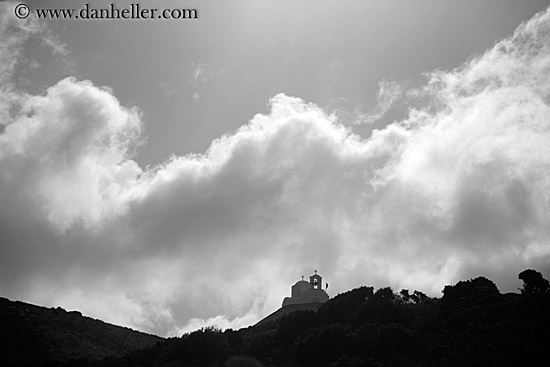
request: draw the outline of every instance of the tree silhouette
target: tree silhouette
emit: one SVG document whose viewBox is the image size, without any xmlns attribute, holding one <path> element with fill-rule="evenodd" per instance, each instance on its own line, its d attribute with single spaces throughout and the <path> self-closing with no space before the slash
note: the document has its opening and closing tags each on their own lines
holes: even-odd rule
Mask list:
<svg viewBox="0 0 550 367">
<path fill-rule="evenodd" d="M 408 289 L 402 289 L 399 294 L 400 294 L 400 299 L 401 297 L 402 302 L 407 303 L 409 303 L 411 300 L 411 296 Z"/>
<path fill-rule="evenodd" d="M 430 298 L 424 293 L 420 291 L 416 290 L 415 290 L 411 297 L 415 303 L 419 303 L 424 302 Z"/>
<path fill-rule="evenodd" d="M 466 281 L 459 281 L 456 285 L 452 286 L 448 285 L 444 287 L 442 300 L 444 303 L 451 304 L 458 302 L 460 300 L 464 300 L 469 301 L 479 299 L 482 297 L 501 294 L 500 293 L 494 282 L 484 277 L 479 277 Z"/>
<path fill-rule="evenodd" d="M 46 339 L 48 330 L 35 332 L 32 328 L 33 324 L 24 324 L 29 315 L 14 308 L 0 298 L 0 325 L 9 327 L 8 333 L 0 326 L 0 345 L 7 346 L 0 364 L 4 366 L 73 367 L 132 367 L 139 366 L 164 367 L 187 366 L 259 367 L 264 366 L 330 367 L 387 366 L 511 366 L 550 365 L 550 356 L 547 352 L 550 338 L 550 284 L 538 271 L 528 269 L 518 275 L 525 282 L 522 293 L 536 296 L 524 296 L 512 293 L 501 294 L 492 280 L 480 277 L 445 286 L 442 299 L 432 298 L 419 291 L 403 290 L 396 295 L 389 286 L 375 291 L 373 287 L 360 287 L 331 298 L 317 311 L 296 311 L 266 326 L 223 331 L 211 327 L 198 330 L 178 338 L 171 338 L 123 356 L 114 355 L 101 360 L 48 357 L 52 344 Z M 54 310 L 62 316 L 68 312 Z M 67 336 L 74 340 L 70 332 Z"/>
<path fill-rule="evenodd" d="M 550 294 L 550 285 L 549 281 L 544 278 L 541 273 L 532 269 L 527 269 L 518 274 L 518 278 L 524 282 L 523 287 L 520 289 L 522 294 L 530 295 L 541 294 Z"/>
</svg>

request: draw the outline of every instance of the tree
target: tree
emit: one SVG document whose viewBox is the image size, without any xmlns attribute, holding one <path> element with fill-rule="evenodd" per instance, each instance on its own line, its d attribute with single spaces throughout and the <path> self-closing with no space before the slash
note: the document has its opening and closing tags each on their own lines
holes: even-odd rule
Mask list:
<svg viewBox="0 0 550 367">
<path fill-rule="evenodd" d="M 354 316 L 364 303 L 371 299 L 374 296 L 373 287 L 366 287 L 364 286 L 338 295 L 322 306 L 316 313 L 316 319 L 321 323 L 332 323 L 336 322 L 341 323 L 352 323 Z"/>
<path fill-rule="evenodd" d="M 352 332 L 352 327 L 348 325 L 334 324 L 329 324 L 317 328 L 308 333 L 304 338 L 296 340 L 292 352 L 291 352 L 297 365 L 307 367 L 312 366 L 326 366 L 332 362 L 336 362 L 343 355 L 348 354 L 353 355 L 353 351 L 357 350 L 358 344 L 358 340 L 356 334 Z"/>
<path fill-rule="evenodd" d="M 411 295 L 409 294 L 409 290 L 407 289 L 402 289 L 400 292 L 400 297 L 403 303 L 409 303 L 411 299 Z"/>
<path fill-rule="evenodd" d="M 455 303 L 461 300 L 467 300 L 471 301 L 477 299 L 487 296 L 492 296 L 500 294 L 498 289 L 494 282 L 482 276 L 466 281 L 459 281 L 456 285 L 452 286 L 448 285 L 444 287 L 442 300 L 444 303 L 451 304 Z"/>
<path fill-rule="evenodd" d="M 544 278 L 541 273 L 532 269 L 527 269 L 518 274 L 518 278 L 524 282 L 523 286 L 524 287 L 520 288 L 522 294 L 530 295 L 541 294 L 550 294 L 550 285 L 549 281 Z"/>
<path fill-rule="evenodd" d="M 372 297 L 370 302 L 380 307 L 388 306 L 389 305 L 393 304 L 396 300 L 396 296 L 393 292 L 391 288 L 392 287 L 384 287 L 386 288 L 381 288 L 377 290 L 373 297 Z"/>
<path fill-rule="evenodd" d="M 218 365 L 229 356 L 229 348 L 226 339 L 220 329 L 213 327 L 206 327 L 183 336 L 181 349 L 178 351 L 180 360 L 184 365 L 203 366 L 207 366 Z"/>
<path fill-rule="evenodd" d="M 425 301 L 428 300 L 429 297 L 424 293 L 420 291 L 417 290 L 416 289 L 411 297 L 414 301 L 416 303 L 420 303 Z"/>
</svg>

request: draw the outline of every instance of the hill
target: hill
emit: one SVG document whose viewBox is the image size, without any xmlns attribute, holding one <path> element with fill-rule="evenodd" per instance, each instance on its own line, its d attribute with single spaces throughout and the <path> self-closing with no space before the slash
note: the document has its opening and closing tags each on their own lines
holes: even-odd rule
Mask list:
<svg viewBox="0 0 550 367">
<path fill-rule="evenodd" d="M 75 359 L 77 351 L 81 355 L 94 355 L 83 343 L 87 334 L 83 333 L 67 338 L 64 334 L 75 333 L 76 327 L 67 327 L 71 317 L 83 318 L 76 313 L 40 308 L 63 316 L 37 329 L 38 322 L 20 321 L 32 313 L 18 307 L 20 327 L 10 327 L 16 338 L 10 338 L 11 346 L 22 353 L 45 355 L 67 361 L 63 366 L 113 367 L 153 366 L 157 367 L 190 366 L 259 367 L 263 366 L 288 367 L 331 367 L 464 366 L 515 366 L 550 365 L 550 284 L 540 273 L 530 269 L 518 274 L 524 285 L 520 294 L 512 293 L 502 294 L 490 279 L 479 277 L 444 287 L 442 298 L 430 298 L 421 292 L 404 290 L 396 293 L 389 287 L 377 289 L 363 286 L 338 295 L 314 310 L 307 307 L 282 308 L 254 326 L 238 330 L 205 328 L 122 354 L 122 348 L 102 354 L 112 354 L 102 360 L 88 358 Z M 90 344 L 106 347 L 120 341 L 122 331 L 102 330 L 98 321 L 90 320 L 95 322 Z M 54 353 L 47 354 L 43 348 L 57 338 L 46 334 L 46 329 L 59 327 L 54 334 L 65 345 Z M 103 339 L 103 344 L 95 338 L 99 336 Z M 17 316 L 11 308 L 12 317 Z"/>
<path fill-rule="evenodd" d="M 264 328 L 269 328 L 269 326 L 280 321 L 280 319 L 297 311 L 317 311 L 322 305 L 322 303 L 308 303 L 306 304 L 292 304 L 283 306 L 269 315 L 264 318 L 254 325 L 255 328 L 263 327 Z"/>
<path fill-rule="evenodd" d="M 120 356 L 134 350 L 152 345 L 164 339 L 159 337 L 139 332 L 131 329 L 110 324 L 84 316 L 78 311 L 66 311 L 60 307 L 54 308 L 48 308 L 0 297 L 0 342 L 2 353 L 0 357 L 0 366 L 40 366 L 57 365 L 77 360 L 98 360 L 108 356 Z"/>
<path fill-rule="evenodd" d="M 425 366 L 507 366 L 550 365 L 550 297 L 550 287 L 537 271 L 520 272 L 520 278 L 526 282 L 521 294 L 502 294 L 491 280 L 481 277 L 460 282 L 444 287 L 442 298 L 430 298 L 417 290 L 411 294 L 407 289 L 395 294 L 389 287 L 376 290 L 372 287 L 360 287 L 339 295 L 323 304 L 317 311 L 281 309 L 256 326 L 236 331 L 205 328 L 120 357 L 111 357 L 90 365 L 106 367 L 143 366 L 286 366 L 290 367 Z M 237 355 L 247 355 L 237 361 L 230 358 Z"/>
</svg>

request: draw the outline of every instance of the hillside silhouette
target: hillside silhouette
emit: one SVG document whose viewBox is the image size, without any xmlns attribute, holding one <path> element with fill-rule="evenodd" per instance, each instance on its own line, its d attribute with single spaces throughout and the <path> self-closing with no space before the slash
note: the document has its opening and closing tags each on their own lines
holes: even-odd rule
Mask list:
<svg viewBox="0 0 550 367">
<path fill-rule="evenodd" d="M 74 360 L 99 360 L 107 356 L 120 356 L 134 350 L 147 347 L 164 339 L 130 329 L 110 324 L 84 316 L 78 311 L 67 311 L 60 307 L 54 308 L 47 308 L 0 297 L 0 343 L 2 352 L 0 356 L 0 366 L 40 366 L 77 365 Z"/>
<path fill-rule="evenodd" d="M 285 312 L 282 317 L 268 318 L 254 326 L 238 330 L 205 328 L 173 338 L 121 355 L 112 355 L 101 360 L 81 359 L 68 361 L 64 366 L 223 366 L 227 367 L 294 366 L 304 367 L 315 366 L 339 367 L 374 366 L 505 366 L 550 365 L 550 285 L 537 270 L 528 269 L 517 276 L 524 282 L 521 293 L 501 294 L 494 282 L 483 276 L 445 286 L 442 298 L 431 298 L 419 291 L 402 290 L 397 293 L 388 287 L 377 289 L 365 286 L 340 294 L 323 304 L 315 311 L 297 307 L 295 312 Z"/>
</svg>

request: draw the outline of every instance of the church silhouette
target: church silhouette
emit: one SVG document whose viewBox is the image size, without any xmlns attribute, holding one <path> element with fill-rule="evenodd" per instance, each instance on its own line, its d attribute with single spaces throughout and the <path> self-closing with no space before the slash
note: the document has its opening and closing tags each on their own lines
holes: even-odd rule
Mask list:
<svg viewBox="0 0 550 367">
<path fill-rule="evenodd" d="M 322 289 L 322 278 L 318 273 L 316 269 L 313 274 L 309 278 L 309 282 L 304 280 L 304 276 L 291 287 L 291 297 L 285 297 L 283 300 L 282 307 L 277 310 L 258 322 L 255 326 L 265 325 L 296 311 L 317 311 L 322 304 L 329 300 L 329 297 L 325 290 Z M 328 283 L 326 283 L 326 288 L 328 288 Z"/>
<path fill-rule="evenodd" d="M 329 298 L 328 294 L 322 289 L 322 278 L 315 269 L 314 275 L 309 277 L 310 281 L 309 282 L 305 281 L 303 275 L 301 280 L 295 283 L 291 288 L 291 297 L 285 297 L 282 304 L 283 308 L 288 305 L 298 304 L 321 303 L 326 302 Z"/>
</svg>

